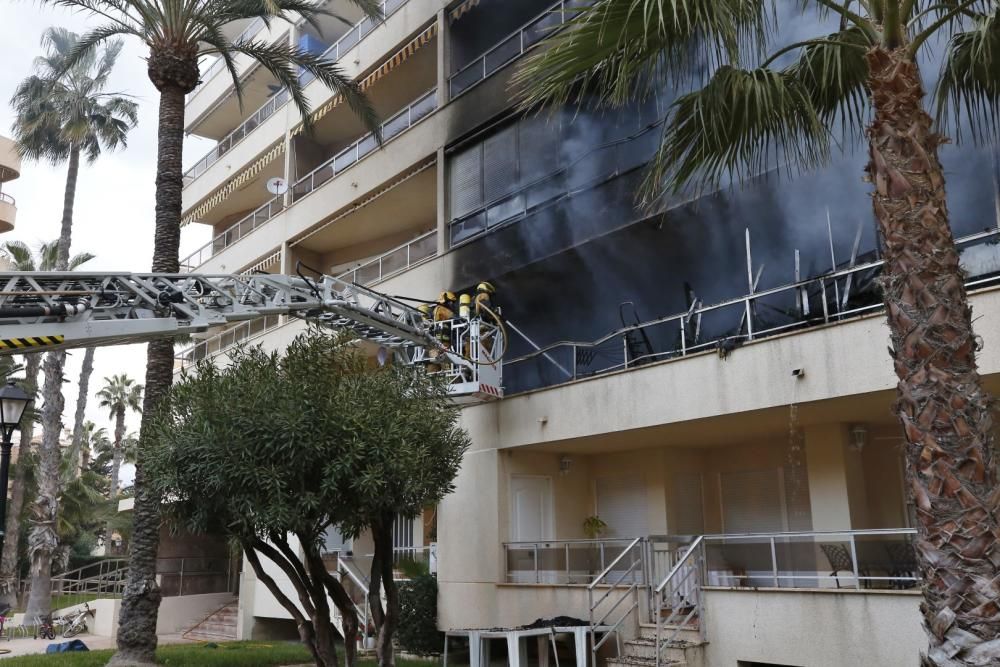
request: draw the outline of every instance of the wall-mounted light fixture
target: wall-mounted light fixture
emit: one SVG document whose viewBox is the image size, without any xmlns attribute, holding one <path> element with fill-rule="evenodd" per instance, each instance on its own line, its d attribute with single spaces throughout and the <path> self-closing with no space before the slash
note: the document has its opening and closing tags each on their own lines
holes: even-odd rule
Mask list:
<svg viewBox="0 0 1000 667">
<path fill-rule="evenodd" d="M 863 425 L 858 424 L 852 427 L 850 431 L 851 437 L 851 446 L 855 451 L 862 452 L 868 441 L 868 429 Z"/>
<path fill-rule="evenodd" d="M 562 477 L 568 475 L 571 469 L 573 461 L 568 455 L 562 455 L 559 460 L 559 472 Z"/>
</svg>

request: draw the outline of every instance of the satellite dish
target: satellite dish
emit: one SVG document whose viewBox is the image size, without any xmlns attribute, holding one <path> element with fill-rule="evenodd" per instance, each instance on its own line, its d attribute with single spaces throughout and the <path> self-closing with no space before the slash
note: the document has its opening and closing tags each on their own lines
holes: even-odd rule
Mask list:
<svg viewBox="0 0 1000 667">
<path fill-rule="evenodd" d="M 275 177 L 268 180 L 266 184 L 266 187 L 269 192 L 274 195 L 280 195 L 285 193 L 288 188 L 287 181 L 281 177 Z"/>
</svg>

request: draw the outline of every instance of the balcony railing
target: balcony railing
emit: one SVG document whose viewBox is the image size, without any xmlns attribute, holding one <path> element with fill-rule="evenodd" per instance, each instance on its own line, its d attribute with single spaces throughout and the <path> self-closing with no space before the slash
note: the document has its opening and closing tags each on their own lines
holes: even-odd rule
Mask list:
<svg viewBox="0 0 1000 667">
<path fill-rule="evenodd" d="M 557 585 L 590 584 L 631 545 L 635 538 L 572 540 L 556 540 L 529 542 L 509 542 L 503 544 L 506 567 L 506 579 L 508 583 L 524 583 Z M 637 574 L 641 582 L 641 571 Z"/>
<path fill-rule="evenodd" d="M 379 147 L 374 135 L 370 133 L 364 136 L 323 163 L 293 185 L 292 190 L 292 201 L 295 202 L 369 155 Z M 400 135 L 436 110 L 436 89 L 432 89 L 382 124 L 382 136 L 385 143 Z"/>
<path fill-rule="evenodd" d="M 566 10 L 566 0 L 560 0 L 544 13 L 530 22 L 449 77 L 449 91 L 452 98 L 461 94 L 519 57 L 555 29 L 563 25 L 572 14 Z"/>
<path fill-rule="evenodd" d="M 334 62 L 338 61 L 343 55 L 356 46 L 382 22 L 410 0 L 384 0 L 381 4 L 382 20 L 373 20 L 367 16 L 359 21 L 340 37 L 322 54 L 322 58 Z M 301 80 L 303 86 L 312 81 L 314 77 L 310 74 L 304 74 Z"/>
<path fill-rule="evenodd" d="M 265 223 L 284 209 L 283 197 L 279 195 L 267 202 L 244 217 L 180 262 L 180 270 L 187 272 L 192 271 L 216 254 Z"/>
<path fill-rule="evenodd" d="M 271 331 L 280 325 L 280 317 L 276 315 L 268 315 L 264 317 L 240 323 L 234 327 L 202 341 L 177 353 L 174 359 L 180 363 L 181 369 L 186 369 L 202 360 L 223 352 L 228 349 L 252 337 Z"/>
<path fill-rule="evenodd" d="M 341 274 L 337 278 L 345 282 L 367 285 L 375 283 L 402 272 L 429 258 L 435 256 L 437 251 L 437 231 L 431 231 L 416 238 L 350 270 Z"/>
<path fill-rule="evenodd" d="M 267 120 L 291 98 L 287 90 L 282 88 L 265 102 L 262 106 L 234 130 L 223 138 L 204 156 L 184 173 L 183 181 L 185 186 L 192 182 L 247 136 Z"/>
<path fill-rule="evenodd" d="M 0 192 L 0 202 L 7 203 L 11 205 L 17 205 L 15 200 L 10 194 Z"/>
<path fill-rule="evenodd" d="M 188 94 L 188 100 L 192 98 L 220 71 L 224 69 L 224 60 L 220 55 L 209 67 L 202 76 L 200 82 L 192 92 Z M 262 18 L 256 18 L 231 42 L 235 43 L 253 36 L 262 28 L 265 24 Z"/>
<path fill-rule="evenodd" d="M 187 185 L 203 173 L 236 144 L 256 129 L 278 109 L 282 107 L 290 98 L 288 91 L 284 87 L 237 128 L 225 137 L 202 158 L 184 173 L 184 184 Z M 332 62 L 337 61 L 372 31 L 380 23 L 366 17 L 357 23 L 324 52 L 322 57 Z M 386 19 L 410 0 L 382 0 L 382 14 Z M 207 70 L 200 87 L 209 80 L 223 63 L 221 58 Z M 257 26 L 251 25 L 237 39 L 256 33 L 263 24 Z M 300 84 L 304 86 L 314 79 L 312 75 L 304 74 Z"/>
<path fill-rule="evenodd" d="M 745 295 L 707 306 L 696 299 L 688 311 L 624 327 L 591 342 L 562 341 L 539 347 L 530 352 L 504 361 L 505 381 L 516 384 L 511 393 L 567 382 L 664 360 L 710 351 L 725 355 L 747 342 L 882 311 L 883 304 L 877 282 L 885 261 L 877 260 L 852 265 L 815 277 L 768 289 L 753 289 Z M 1000 253 L 992 250 L 1000 238 L 1000 229 L 996 228 L 956 239 L 960 251 L 982 245 L 986 258 L 974 269 L 966 270 L 966 288 L 971 289 L 1000 285 Z M 632 350 L 631 337 L 644 334 L 661 348 L 637 355 Z M 709 331 L 702 321 L 713 324 L 715 331 Z M 758 311 L 768 313 L 766 319 Z"/>
</svg>

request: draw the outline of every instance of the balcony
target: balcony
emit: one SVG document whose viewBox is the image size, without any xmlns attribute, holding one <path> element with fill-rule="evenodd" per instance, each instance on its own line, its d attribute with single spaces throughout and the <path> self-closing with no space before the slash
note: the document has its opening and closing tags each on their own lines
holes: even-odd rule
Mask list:
<svg viewBox="0 0 1000 667">
<path fill-rule="evenodd" d="M 346 148 L 338 152 L 297 182 L 291 189 L 291 203 L 295 203 L 325 183 L 331 180 L 373 153 L 378 146 L 374 136 L 368 133 L 353 142 Z M 276 197 L 245 216 L 219 234 L 208 243 L 181 261 L 182 270 L 192 270 L 259 227 L 285 208 L 281 197 Z M 387 143 L 404 133 L 432 113 L 436 108 L 435 90 L 430 90 L 382 124 L 383 141 Z"/>
<path fill-rule="evenodd" d="M 286 89 L 281 88 L 235 129 L 220 139 L 219 144 L 210 150 L 184 173 L 184 181 L 185 187 L 195 180 L 237 144 L 256 130 L 270 117 L 290 100 L 290 95 Z M 323 58 L 332 62 L 338 61 L 378 27 L 379 23 L 363 18 L 344 33 L 323 53 Z M 382 4 L 383 16 L 387 19 L 410 0 L 383 0 Z M 199 88 L 225 68 L 223 62 L 220 58 L 205 73 L 203 82 Z M 301 83 L 303 88 L 314 79 L 311 75 L 302 74 Z M 251 25 L 243 36 L 252 35 L 261 28 Z"/>
<path fill-rule="evenodd" d="M 567 12 L 567 0 L 560 0 L 544 13 L 527 24 L 449 77 L 449 90 L 451 99 L 460 95 L 520 57 L 554 30 L 559 28 L 574 15 L 572 11 Z"/>
<path fill-rule="evenodd" d="M 16 203 L 13 197 L 0 191 L 0 233 L 11 231 L 14 228 L 16 219 Z"/>
</svg>

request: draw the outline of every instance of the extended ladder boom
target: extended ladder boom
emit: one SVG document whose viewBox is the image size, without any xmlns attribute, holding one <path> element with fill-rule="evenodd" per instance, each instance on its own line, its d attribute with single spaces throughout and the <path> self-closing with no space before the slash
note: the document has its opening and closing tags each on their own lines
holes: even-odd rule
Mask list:
<svg viewBox="0 0 1000 667">
<path fill-rule="evenodd" d="M 422 367 L 443 377 L 452 396 L 459 401 L 491 400 L 502 396 L 500 357 L 505 346 L 500 325 L 473 318 L 431 323 L 415 308 L 374 290 L 328 276 L 312 278 L 268 274 L 238 275 L 19 272 L 0 274 L 0 355 L 26 352 L 134 343 L 164 337 L 205 332 L 210 328 L 281 313 L 339 330 L 348 330 L 363 340 L 393 351 L 400 362 Z"/>
<path fill-rule="evenodd" d="M 361 338 L 393 349 L 437 346 L 418 310 L 381 293 L 327 276 L 312 279 L 282 275 L 236 275 L 18 272 L 0 274 L 0 354 L 12 354 L 30 348 L 60 349 L 133 343 L 160 337 L 203 332 L 211 327 L 276 314 L 285 314 L 314 321 L 338 329 L 350 329 Z"/>
</svg>

